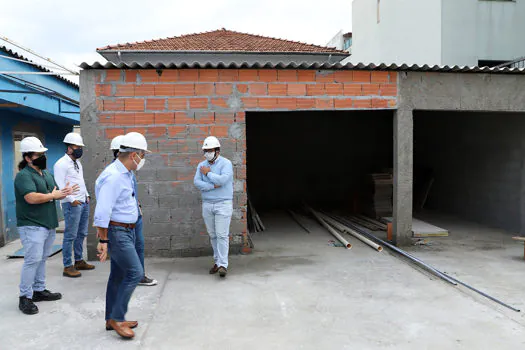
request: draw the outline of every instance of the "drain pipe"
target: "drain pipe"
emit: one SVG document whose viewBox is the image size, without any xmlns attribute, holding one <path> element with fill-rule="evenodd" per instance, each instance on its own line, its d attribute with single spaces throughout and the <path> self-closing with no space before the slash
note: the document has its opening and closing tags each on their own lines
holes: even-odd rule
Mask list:
<svg viewBox="0 0 525 350">
<path fill-rule="evenodd" d="M 308 207 L 308 209 L 314 216 L 323 227 L 325 228 L 335 237 L 347 248 L 345 249 L 351 249 L 352 245 L 346 240 L 334 229 L 323 220 L 312 208 Z"/>
</svg>

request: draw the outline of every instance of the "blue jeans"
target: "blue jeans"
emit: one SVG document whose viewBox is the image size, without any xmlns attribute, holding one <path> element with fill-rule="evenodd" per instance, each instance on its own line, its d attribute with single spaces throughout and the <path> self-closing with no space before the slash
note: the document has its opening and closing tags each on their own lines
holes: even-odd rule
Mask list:
<svg viewBox="0 0 525 350">
<path fill-rule="evenodd" d="M 127 311 L 130 298 L 139 282 L 143 279 L 144 273 L 140 260 L 135 247 L 135 230 L 117 226 L 110 226 L 108 229 L 108 235 L 109 243 L 108 248 L 111 259 L 110 273 L 107 286 L 105 320 L 113 319 L 118 322 L 124 321 Z"/>
<path fill-rule="evenodd" d="M 136 250 L 143 268 L 144 270 L 144 252 L 145 246 L 143 232 L 143 222 L 142 217 L 140 214 L 136 224 L 135 231 L 136 238 L 135 243 Z"/>
<path fill-rule="evenodd" d="M 87 237 L 90 207 L 88 203 L 83 203 L 75 207 L 70 204 L 72 203 L 63 203 L 62 206 L 65 222 L 65 228 L 62 247 L 63 263 L 64 267 L 68 267 L 74 265 L 71 258 L 72 254 L 72 250 L 74 250 L 74 257 L 75 261 L 79 261 L 83 259 L 83 249 L 84 239 Z"/>
<path fill-rule="evenodd" d="M 232 201 L 223 201 L 216 203 L 203 202 L 203 211 L 202 211 L 204 220 L 210 239 L 214 254 L 214 259 L 216 266 L 228 268 L 229 238 L 229 230 L 233 209 L 233 205 Z"/>
<path fill-rule="evenodd" d="M 29 226 L 21 226 L 18 230 L 22 244 L 24 248 L 24 262 L 21 274 L 20 295 L 31 299 L 34 291 L 42 291 L 46 289 L 45 280 L 45 266 L 47 258 L 51 254 L 52 248 L 55 238 L 55 229 L 48 229 L 43 227 Z"/>
</svg>

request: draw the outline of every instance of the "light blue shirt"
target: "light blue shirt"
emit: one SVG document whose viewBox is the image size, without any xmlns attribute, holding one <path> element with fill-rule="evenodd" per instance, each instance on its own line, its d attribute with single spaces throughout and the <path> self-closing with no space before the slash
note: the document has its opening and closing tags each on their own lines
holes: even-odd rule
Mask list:
<svg viewBox="0 0 525 350">
<path fill-rule="evenodd" d="M 217 203 L 222 201 L 233 200 L 233 167 L 231 161 L 221 156 L 220 155 L 212 165 L 207 160 L 202 162 L 198 165 L 194 180 L 194 185 L 202 192 L 202 198 L 204 202 Z M 201 166 L 211 167 L 211 171 L 205 176 L 200 171 Z M 215 189 L 215 185 L 221 186 Z"/>
<path fill-rule="evenodd" d="M 118 159 L 106 168 L 96 180 L 95 191 L 97 202 L 94 217 L 94 226 L 104 228 L 108 227 L 110 221 L 132 224 L 136 223 L 138 219 L 138 210 L 136 196 L 134 188 L 133 174 Z"/>
</svg>

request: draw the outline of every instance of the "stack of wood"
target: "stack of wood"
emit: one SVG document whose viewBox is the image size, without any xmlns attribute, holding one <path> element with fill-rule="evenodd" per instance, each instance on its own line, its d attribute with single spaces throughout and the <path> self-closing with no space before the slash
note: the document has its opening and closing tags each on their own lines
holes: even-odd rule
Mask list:
<svg viewBox="0 0 525 350">
<path fill-rule="evenodd" d="M 265 226 L 263 224 L 250 199 L 248 199 L 248 208 L 249 212 L 248 221 L 248 228 L 250 232 L 261 232 L 265 230 Z"/>
<path fill-rule="evenodd" d="M 393 208 L 393 175 L 390 173 L 376 173 L 371 175 L 374 188 L 373 205 L 373 215 L 376 217 L 388 216 L 392 216 Z"/>
</svg>

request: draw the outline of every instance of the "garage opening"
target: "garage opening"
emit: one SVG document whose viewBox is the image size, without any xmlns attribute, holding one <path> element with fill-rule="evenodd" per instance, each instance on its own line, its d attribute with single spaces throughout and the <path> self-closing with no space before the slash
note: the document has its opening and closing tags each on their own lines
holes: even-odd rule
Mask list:
<svg viewBox="0 0 525 350">
<path fill-rule="evenodd" d="M 346 214 L 358 213 L 372 216 L 380 215 L 391 215 L 392 207 L 393 129 L 393 111 L 347 111 L 341 112 L 321 111 L 319 112 L 248 112 L 246 118 L 247 140 L 247 183 L 249 200 L 266 226 L 274 227 L 290 221 L 289 210 L 296 211 L 305 216 L 304 205 L 328 211 L 336 211 Z M 387 176 L 386 192 L 377 193 L 373 177 Z M 254 229 L 249 223 L 249 228 L 253 233 Z"/>
<path fill-rule="evenodd" d="M 521 232 L 523 207 L 521 195 L 525 133 L 525 115 L 508 113 L 448 112 L 415 111 L 414 116 L 414 215 L 424 217 L 450 234 L 450 238 L 456 239 L 467 238 L 482 239 L 484 234 L 488 240 L 502 239 L 501 233 Z"/>
</svg>

